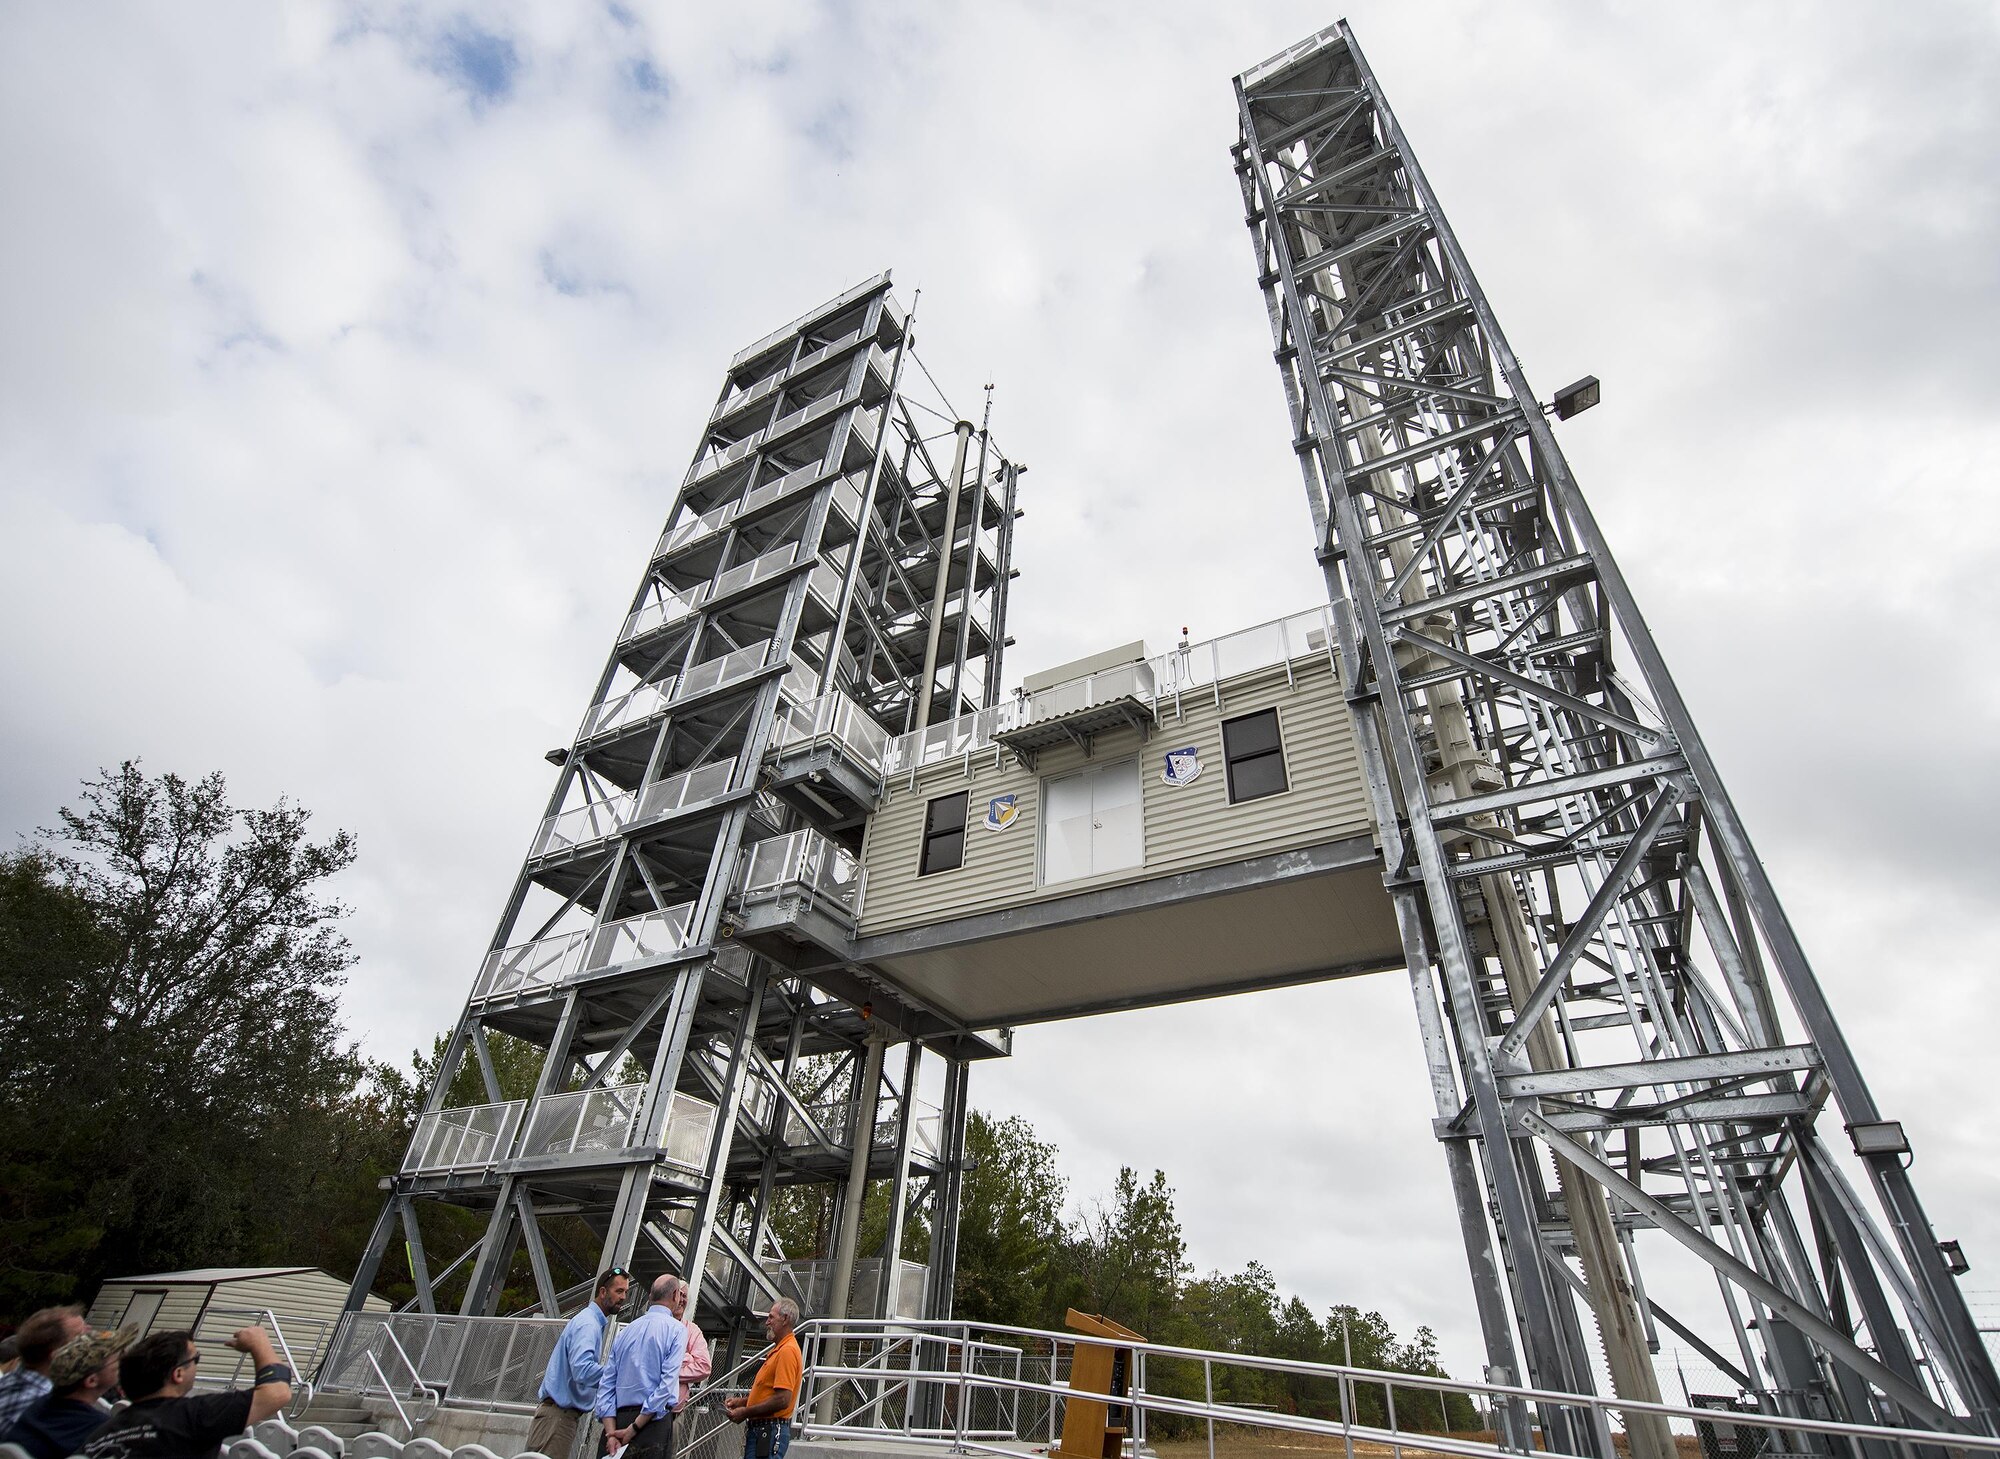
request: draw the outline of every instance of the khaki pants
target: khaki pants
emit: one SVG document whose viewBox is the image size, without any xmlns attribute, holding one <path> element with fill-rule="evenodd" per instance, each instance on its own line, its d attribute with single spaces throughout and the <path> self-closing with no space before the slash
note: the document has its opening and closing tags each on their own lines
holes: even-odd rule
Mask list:
<svg viewBox="0 0 2000 1459">
<path fill-rule="evenodd" d="M 549 1459 L 571 1459 L 576 1444 L 579 1423 L 586 1416 L 582 1411 L 563 1408 L 544 1398 L 534 1412 L 527 1438 L 528 1451 L 545 1455 Z"/>
</svg>

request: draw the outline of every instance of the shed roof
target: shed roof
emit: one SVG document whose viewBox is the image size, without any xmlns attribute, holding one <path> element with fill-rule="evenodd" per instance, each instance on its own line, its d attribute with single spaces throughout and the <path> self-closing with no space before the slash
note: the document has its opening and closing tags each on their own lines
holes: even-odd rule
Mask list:
<svg viewBox="0 0 2000 1459">
<path fill-rule="evenodd" d="M 109 1277 L 107 1283 L 174 1283 L 187 1284 L 200 1283 L 213 1284 L 314 1272 L 319 1269 L 305 1266 L 283 1267 L 219 1267 L 163 1273 Z"/>
</svg>

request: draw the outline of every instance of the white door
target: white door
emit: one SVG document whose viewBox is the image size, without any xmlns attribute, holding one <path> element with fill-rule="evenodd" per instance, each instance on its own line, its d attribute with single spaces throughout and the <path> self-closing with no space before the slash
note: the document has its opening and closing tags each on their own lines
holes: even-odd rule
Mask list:
<svg viewBox="0 0 2000 1459">
<path fill-rule="evenodd" d="M 1128 760 L 1117 764 L 1094 768 L 1045 782 L 1043 810 L 1043 879 L 1046 884 L 1089 877 L 1144 864 L 1144 843 L 1141 782 L 1138 761 Z"/>
<path fill-rule="evenodd" d="M 137 1327 L 140 1337 L 147 1334 L 164 1301 L 165 1293 L 161 1291 L 141 1291 L 133 1294 L 116 1326 L 131 1325 Z"/>
</svg>

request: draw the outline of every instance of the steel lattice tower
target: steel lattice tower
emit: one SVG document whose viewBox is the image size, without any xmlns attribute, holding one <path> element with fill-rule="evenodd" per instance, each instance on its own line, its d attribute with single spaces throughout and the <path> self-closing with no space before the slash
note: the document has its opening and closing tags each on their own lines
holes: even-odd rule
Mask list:
<svg viewBox="0 0 2000 1459">
<path fill-rule="evenodd" d="M 1326 582 L 1343 632 L 1343 665 L 1434 1086 L 1438 1117 L 1493 1372 L 1545 1388 L 1589 1389 L 1593 1365 L 1576 1299 L 1594 1320 L 1620 1397 L 1655 1396 L 1647 1343 L 1657 1322 L 1697 1345 L 1787 1413 L 1997 1431 L 2000 1385 L 1906 1172 L 1900 1127 L 1883 1119 L 1587 504 L 1375 77 L 1343 22 L 1238 77 L 1238 170 Z M 1711 1272 L 1734 1362 L 1646 1289 L 1637 1258 L 1679 1248 Z M 1829 1098 L 1852 1135 L 1867 1190 L 1855 1189 L 1817 1130 Z M 1663 1421 L 1632 1420 L 1634 1454 L 1671 1454 Z M 1609 1454 L 1608 1436 L 1572 1431 L 1557 1446 Z"/>
<path fill-rule="evenodd" d="M 813 1310 L 924 1316 L 949 1312 L 969 1061 L 1006 1050 L 848 969 L 796 975 L 731 940 L 745 908 L 783 898 L 837 921 L 855 905 L 854 851 L 876 790 L 872 760 L 887 737 L 997 700 L 1019 467 L 978 427 L 928 406 L 914 379 L 911 325 L 882 274 L 737 354 L 571 747 L 551 753 L 558 780 L 350 1293 L 358 1308 L 396 1234 L 406 1241 L 418 1309 L 433 1312 L 447 1277 L 470 1264 L 459 1310 L 492 1315 L 518 1252 L 525 1250 L 542 1314 L 571 1311 L 606 1265 L 679 1271 L 695 1284 L 705 1326 L 729 1328 L 728 1354 L 773 1295 L 793 1295 Z M 841 1242 L 832 1263 L 788 1263 L 771 1230 L 776 1191 L 810 1181 L 833 1184 Z M 427 1201 L 478 1211 L 485 1234 L 433 1276 L 417 1211 Z M 887 1242 L 862 1289 L 848 1290 L 861 1197 L 869 1180 L 892 1180 Z M 505 1100 L 487 1044 L 500 1031 L 545 1050 L 538 1086 L 527 1100 Z M 900 1251 L 905 1215 L 920 1200 L 932 1211 L 928 1296 L 913 1295 L 922 1255 Z M 942 1109 L 920 1107 L 916 1089 L 925 1052 L 944 1061 Z M 488 1102 L 447 1109 L 448 1089 L 470 1059 Z M 550 1226 L 569 1218 L 567 1247 Z"/>
</svg>

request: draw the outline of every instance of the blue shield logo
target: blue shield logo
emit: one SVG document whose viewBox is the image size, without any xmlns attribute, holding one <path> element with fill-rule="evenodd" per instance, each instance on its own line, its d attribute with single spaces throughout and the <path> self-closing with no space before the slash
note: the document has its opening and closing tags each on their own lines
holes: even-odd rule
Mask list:
<svg viewBox="0 0 2000 1459">
<path fill-rule="evenodd" d="M 1164 783 L 1170 786 L 1178 787 L 1190 784 L 1198 778 L 1203 768 L 1198 747 L 1190 746 L 1166 752 L 1164 758 L 1165 766 L 1162 777 Z"/>
<path fill-rule="evenodd" d="M 1005 830 L 1017 821 L 1021 809 L 1018 794 L 1007 794 L 990 799 L 983 824 L 986 829 L 996 831 Z"/>
</svg>

